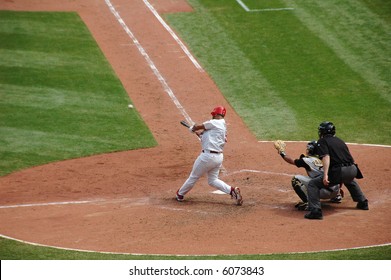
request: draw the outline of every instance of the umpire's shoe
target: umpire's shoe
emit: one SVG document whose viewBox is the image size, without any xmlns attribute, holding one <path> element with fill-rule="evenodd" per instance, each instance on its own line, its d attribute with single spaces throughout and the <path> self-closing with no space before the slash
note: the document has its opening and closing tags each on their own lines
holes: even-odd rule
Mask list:
<svg viewBox="0 0 391 280">
<path fill-rule="evenodd" d="M 358 209 L 365 210 L 369 210 L 368 204 L 368 200 L 367 199 L 365 200 L 357 203 L 357 204 L 356 208 Z"/>
<path fill-rule="evenodd" d="M 323 219 L 322 210 L 320 209 L 313 209 L 308 213 L 304 216 L 304 217 L 308 219 L 318 219 L 322 220 Z"/>
</svg>

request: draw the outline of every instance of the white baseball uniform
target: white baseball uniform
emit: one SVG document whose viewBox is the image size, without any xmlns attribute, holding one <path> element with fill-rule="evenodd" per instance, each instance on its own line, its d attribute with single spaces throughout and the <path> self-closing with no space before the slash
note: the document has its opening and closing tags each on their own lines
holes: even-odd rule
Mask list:
<svg viewBox="0 0 391 280">
<path fill-rule="evenodd" d="M 193 168 L 189 177 L 178 191 L 178 195 L 185 195 L 192 189 L 199 178 L 206 174 L 208 178 L 208 184 L 213 187 L 227 194 L 231 194 L 231 186 L 227 184 L 218 178 L 220 168 L 221 168 L 224 156 L 223 155 L 223 149 L 226 142 L 227 131 L 226 124 L 224 119 L 212 119 L 203 123 L 205 129 L 201 136 L 202 151 L 194 163 Z"/>
</svg>

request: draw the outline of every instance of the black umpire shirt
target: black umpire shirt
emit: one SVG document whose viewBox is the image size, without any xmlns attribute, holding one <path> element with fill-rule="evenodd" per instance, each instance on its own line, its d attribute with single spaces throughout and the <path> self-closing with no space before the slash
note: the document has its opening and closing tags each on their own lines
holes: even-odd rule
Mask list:
<svg viewBox="0 0 391 280">
<path fill-rule="evenodd" d="M 331 135 L 326 135 L 318 140 L 317 150 L 317 154 L 318 152 L 320 159 L 326 155 L 330 155 L 330 169 L 337 166 L 347 165 L 351 165 L 355 162 L 345 142 L 339 138 L 335 136 Z"/>
</svg>

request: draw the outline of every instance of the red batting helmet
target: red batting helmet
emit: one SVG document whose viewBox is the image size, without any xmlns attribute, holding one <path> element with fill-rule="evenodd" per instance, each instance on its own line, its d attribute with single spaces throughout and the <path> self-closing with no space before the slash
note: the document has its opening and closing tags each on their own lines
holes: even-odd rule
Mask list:
<svg viewBox="0 0 391 280">
<path fill-rule="evenodd" d="M 213 117 L 217 115 L 221 115 L 221 116 L 225 117 L 226 113 L 226 109 L 222 106 L 217 106 L 219 107 L 215 107 L 211 113 L 211 114 Z"/>
</svg>

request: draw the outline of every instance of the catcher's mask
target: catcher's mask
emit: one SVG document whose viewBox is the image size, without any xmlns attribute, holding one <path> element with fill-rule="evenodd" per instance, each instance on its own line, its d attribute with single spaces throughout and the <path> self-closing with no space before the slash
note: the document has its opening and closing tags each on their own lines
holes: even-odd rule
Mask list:
<svg viewBox="0 0 391 280">
<path fill-rule="evenodd" d="M 220 116 L 225 117 L 226 113 L 226 109 L 222 106 L 217 106 L 219 107 L 215 107 L 211 113 L 211 114 L 214 118 L 216 115 L 222 115 Z"/>
<path fill-rule="evenodd" d="M 313 140 L 307 143 L 307 154 L 312 156 L 316 155 L 316 149 L 317 141 Z"/>
<path fill-rule="evenodd" d="M 318 128 L 318 133 L 319 137 L 321 137 L 325 135 L 335 135 L 336 129 L 333 123 L 328 121 L 325 121 L 321 123 Z"/>
</svg>

